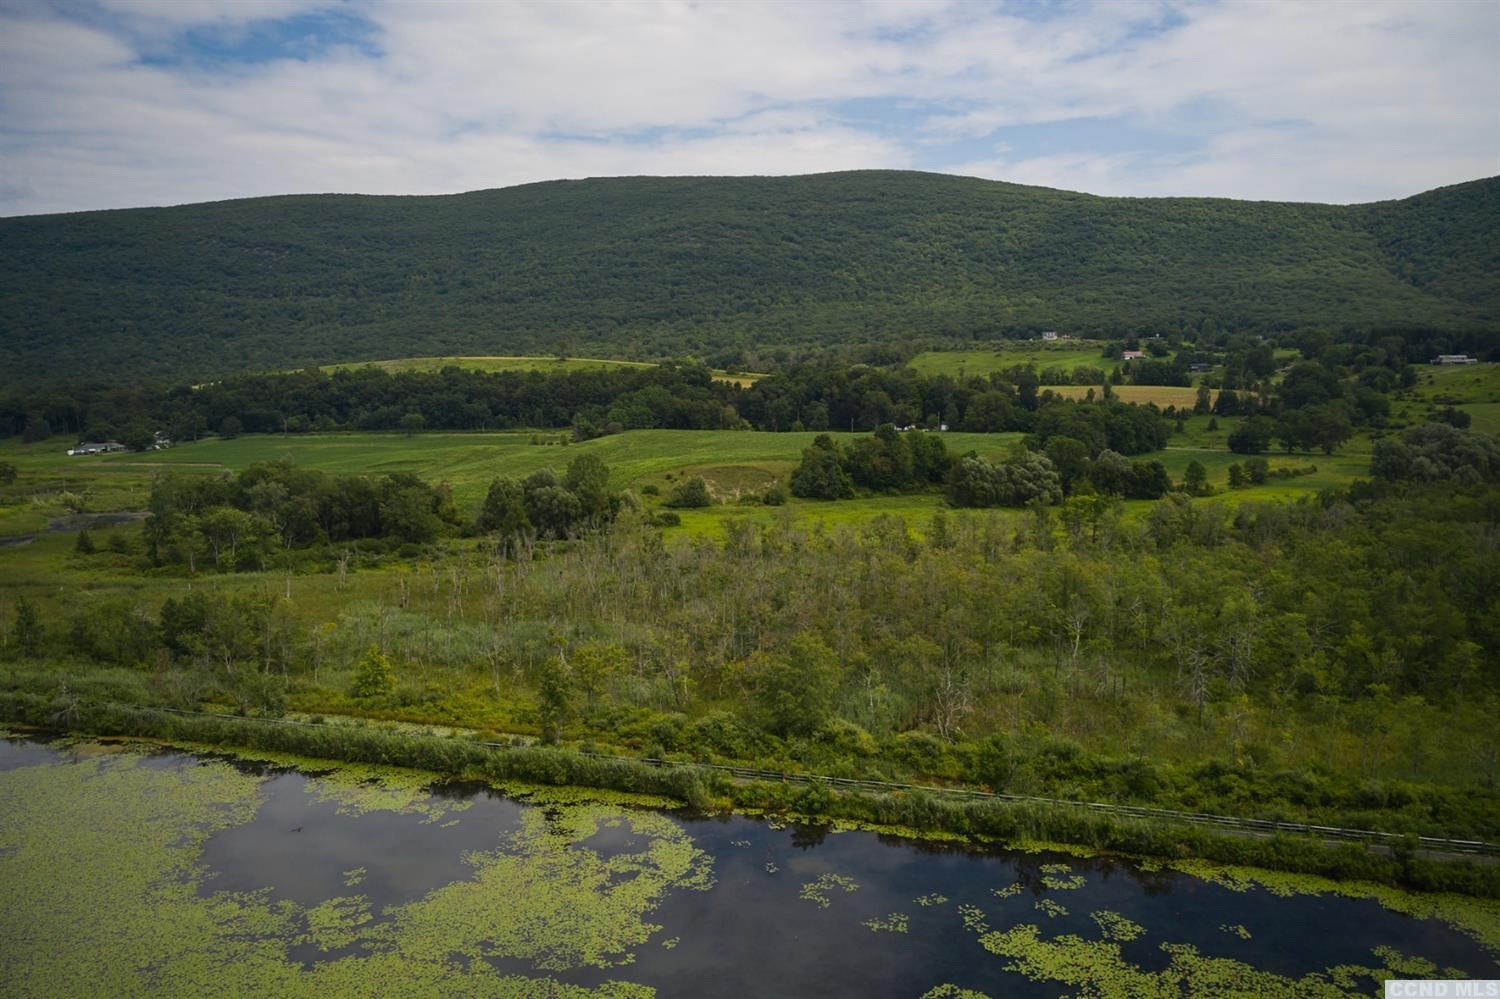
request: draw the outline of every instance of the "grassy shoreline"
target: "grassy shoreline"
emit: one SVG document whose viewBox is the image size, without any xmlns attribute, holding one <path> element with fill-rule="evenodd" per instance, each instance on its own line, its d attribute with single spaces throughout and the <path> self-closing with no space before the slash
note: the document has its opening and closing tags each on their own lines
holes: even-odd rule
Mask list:
<svg viewBox="0 0 1500 999">
<path fill-rule="evenodd" d="M 577 786 L 671 798 L 703 811 L 734 809 L 790 814 L 807 820 L 840 822 L 1005 843 L 1045 841 L 1081 845 L 1095 851 L 1175 861 L 1191 859 L 1348 881 L 1369 882 L 1422 892 L 1440 892 L 1486 899 L 1500 899 L 1500 866 L 1418 857 L 1402 850 L 1385 857 L 1353 844 L 1330 845 L 1307 837 L 1282 835 L 1261 839 L 1232 836 L 1185 824 L 1124 819 L 1060 807 L 989 800 L 945 800 L 923 792 L 874 793 L 753 781 L 737 784 L 717 773 L 690 765 L 661 768 L 641 762 L 588 757 L 564 750 L 534 747 L 499 749 L 463 739 L 409 735 L 344 726 L 283 726 L 235 716 L 205 718 L 175 715 L 155 708 L 99 704 L 13 692 L 0 693 L 0 721 L 93 735 L 140 737 L 233 749 L 268 750 L 331 761 L 407 767 L 444 775 L 555 786 Z"/>
</svg>

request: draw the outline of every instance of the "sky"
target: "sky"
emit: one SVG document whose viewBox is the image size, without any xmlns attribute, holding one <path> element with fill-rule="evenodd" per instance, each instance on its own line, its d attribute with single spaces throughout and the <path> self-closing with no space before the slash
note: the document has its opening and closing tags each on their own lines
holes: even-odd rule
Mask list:
<svg viewBox="0 0 1500 999">
<path fill-rule="evenodd" d="M 1500 174 L 1500 0 L 1180 2 L 777 2 L 686 0 L 421 3 L 414 0 L 77 0 L 0 0 L 0 216 L 156 205 L 289 193 L 442 194 L 563 178 L 633 175 L 779 175 L 866 168 L 926 170 L 1108 195 L 1197 196 L 1346 203 L 1405 197 L 1435 187 Z"/>
</svg>

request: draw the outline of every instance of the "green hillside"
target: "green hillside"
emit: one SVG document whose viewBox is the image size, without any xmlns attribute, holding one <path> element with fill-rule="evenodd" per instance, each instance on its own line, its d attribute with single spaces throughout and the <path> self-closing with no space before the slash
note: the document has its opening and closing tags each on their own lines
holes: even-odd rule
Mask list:
<svg viewBox="0 0 1500 999">
<path fill-rule="evenodd" d="M 1216 324 L 1250 330 L 1414 324 L 1456 331 L 1485 331 L 1500 307 L 1500 178 L 1472 182 L 1397 202 L 1347 207 L 1202 199 L 1106 198 L 950 176 L 897 172 L 855 172 L 786 178 L 632 178 L 555 182 L 442 197 L 298 196 L 0 220 L 0 383 L 155 374 L 199 378 L 240 370 L 416 355 L 582 354 L 647 358 L 686 353 L 729 359 L 736 346 L 909 341 L 915 336 L 986 337 L 1043 328 L 1098 335 Z"/>
</svg>

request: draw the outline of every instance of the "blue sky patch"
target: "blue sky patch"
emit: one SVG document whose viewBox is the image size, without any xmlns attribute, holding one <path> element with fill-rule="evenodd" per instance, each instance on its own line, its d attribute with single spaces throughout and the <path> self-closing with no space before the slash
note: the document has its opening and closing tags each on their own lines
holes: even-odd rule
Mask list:
<svg viewBox="0 0 1500 999">
<path fill-rule="evenodd" d="M 200 69 L 230 69 L 289 60 L 306 62 L 315 60 L 338 48 L 351 48 L 365 56 L 374 57 L 381 55 L 376 26 L 348 9 L 325 9 L 275 20 L 258 20 L 242 25 L 226 26 L 208 25 L 187 30 L 174 37 L 165 49 L 152 51 L 141 59 L 142 64 L 158 66 L 189 66 Z"/>
</svg>

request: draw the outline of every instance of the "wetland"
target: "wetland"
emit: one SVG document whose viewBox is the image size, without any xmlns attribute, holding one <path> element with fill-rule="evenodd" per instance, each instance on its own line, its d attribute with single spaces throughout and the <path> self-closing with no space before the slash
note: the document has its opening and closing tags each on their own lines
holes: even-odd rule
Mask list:
<svg viewBox="0 0 1500 999">
<path fill-rule="evenodd" d="M 139 744 L 15 737 L 0 743 L 0 936 L 0 990 L 9 995 L 370 994 L 584 995 L 804 994 L 866 996 L 1242 994 L 1299 996 L 1377 994 L 1381 977 L 1500 977 L 1497 906 L 1491 901 L 1355 888 L 1293 876 L 1062 852 L 942 843 L 737 814 L 704 815 L 655 799 L 598 791 L 442 781 L 422 771 L 342 765 L 271 755 L 236 757 Z"/>
</svg>

